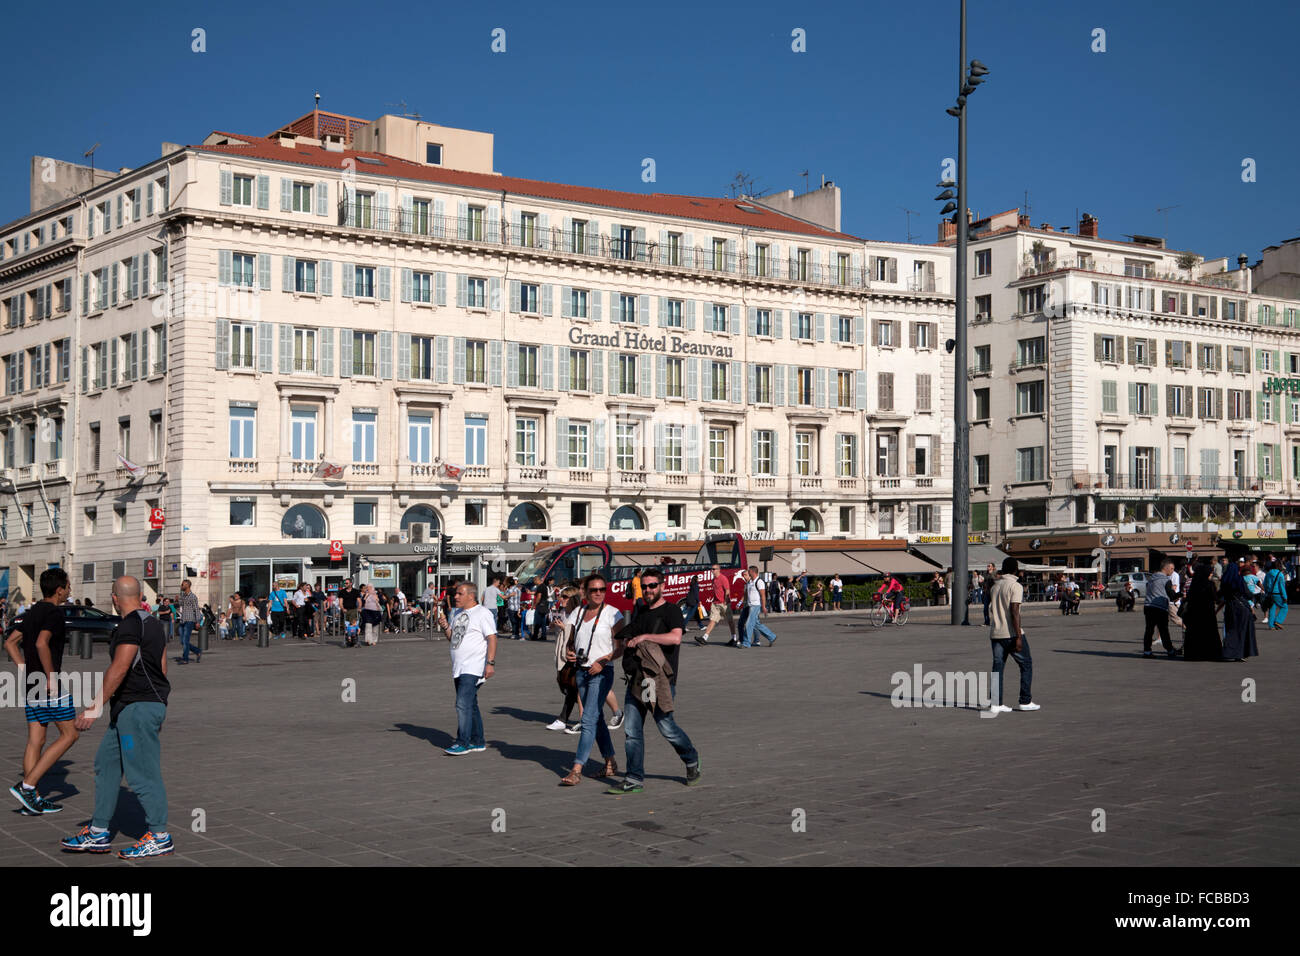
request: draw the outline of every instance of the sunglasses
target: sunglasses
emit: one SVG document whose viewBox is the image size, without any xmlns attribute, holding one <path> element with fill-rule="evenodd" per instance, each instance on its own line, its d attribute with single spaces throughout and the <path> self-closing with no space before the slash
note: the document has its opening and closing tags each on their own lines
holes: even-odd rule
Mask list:
<svg viewBox="0 0 1300 956">
<path fill-rule="evenodd" d="M 605 587 L 590 587 L 587 589 L 587 593 L 603 593 L 607 590 Z"/>
<path fill-rule="evenodd" d="M 648 589 L 661 587 L 660 582 L 643 582 L 643 587 Z"/>
</svg>

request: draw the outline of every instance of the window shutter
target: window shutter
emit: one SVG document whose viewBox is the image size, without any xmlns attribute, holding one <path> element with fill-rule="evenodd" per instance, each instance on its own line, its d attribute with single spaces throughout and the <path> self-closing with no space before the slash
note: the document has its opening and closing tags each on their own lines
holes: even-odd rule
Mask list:
<svg viewBox="0 0 1300 956">
<path fill-rule="evenodd" d="M 592 424 L 592 465 L 594 470 L 603 471 L 606 467 L 606 419 L 597 419 Z"/>
<path fill-rule="evenodd" d="M 215 348 L 215 369 L 220 370 L 225 370 L 229 368 L 230 354 L 230 321 L 226 319 L 218 319 L 216 325 Z"/>
<path fill-rule="evenodd" d="M 281 375 L 288 375 L 294 371 L 293 336 L 293 326 L 288 324 L 279 324 L 279 371 Z"/>
<path fill-rule="evenodd" d="M 391 267 L 387 266 L 382 266 L 378 268 L 378 294 L 381 301 L 391 301 Z"/>
<path fill-rule="evenodd" d="M 140 257 L 138 254 L 131 257 L 128 269 L 127 284 L 127 298 L 131 300 L 138 298 L 139 288 L 139 263 Z"/>
<path fill-rule="evenodd" d="M 269 210 L 269 175 L 258 175 L 256 184 L 257 190 L 257 208 L 260 210 Z"/>
<path fill-rule="evenodd" d="M 390 228 L 389 203 L 389 194 L 387 190 L 378 190 L 375 197 L 377 229 L 388 231 Z"/>
<path fill-rule="evenodd" d="M 468 277 L 464 274 L 457 273 L 456 277 L 457 285 L 457 293 L 456 304 L 457 308 L 463 309 L 467 307 L 468 295 Z"/>
<path fill-rule="evenodd" d="M 605 294 L 599 290 L 593 290 L 589 292 L 589 314 L 591 321 L 596 322 L 602 321 L 602 302 Z"/>
<path fill-rule="evenodd" d="M 233 253 L 229 250 L 219 250 L 219 286 L 230 286 L 232 281 L 233 263 Z"/>
<path fill-rule="evenodd" d="M 1264 407 L 1264 392 L 1256 392 L 1256 419 L 1261 422 L 1265 422 Z"/>
<path fill-rule="evenodd" d="M 82 275 L 81 290 L 81 316 L 84 317 L 90 313 L 90 278 L 88 274 Z"/>
<path fill-rule="evenodd" d="M 83 394 L 88 391 L 89 375 L 89 349 L 83 346 L 81 352 L 81 390 Z"/>
<path fill-rule="evenodd" d="M 377 349 L 378 353 L 378 376 L 382 379 L 392 380 L 393 376 L 393 343 L 391 331 L 381 331 L 378 336 Z"/>
<path fill-rule="evenodd" d="M 329 184 L 324 181 L 320 181 L 315 184 L 314 190 L 315 206 L 315 215 L 325 217 L 329 215 Z"/>
<path fill-rule="evenodd" d="M 435 381 L 445 384 L 450 381 L 449 358 L 451 347 L 451 339 L 446 336 L 436 336 L 434 346 L 434 369 Z M 514 351 L 512 348 L 512 356 Z"/>
<path fill-rule="evenodd" d="M 662 474 L 665 469 L 665 436 L 664 425 L 660 422 L 656 421 L 654 425 L 654 468 L 656 472 Z"/>
<path fill-rule="evenodd" d="M 266 322 L 260 322 L 256 324 L 257 334 L 257 368 L 259 372 L 269 373 L 273 371 L 274 332 L 272 323 Z"/>
<path fill-rule="evenodd" d="M 342 295 L 349 298 L 354 297 L 355 289 L 355 264 L 345 262 L 342 264 L 341 289 Z"/>
<path fill-rule="evenodd" d="M 696 303 L 693 299 L 684 301 L 685 317 L 685 326 L 688 331 L 694 331 L 696 327 Z"/>
<path fill-rule="evenodd" d="M 454 353 L 452 379 L 453 384 L 463 384 L 465 380 L 466 366 L 466 338 L 457 336 L 454 340 Z"/>
<path fill-rule="evenodd" d="M 758 470 L 759 450 L 759 430 L 751 430 L 751 448 L 750 463 L 749 467 L 750 473 L 754 475 L 764 474 Z"/>
<path fill-rule="evenodd" d="M 747 335 L 754 338 L 757 334 L 757 309 L 754 307 L 748 307 L 746 311 L 747 313 Z"/>
<path fill-rule="evenodd" d="M 556 422 L 556 435 L 555 468 L 569 468 L 568 439 L 569 421 L 568 417 L 557 417 Z"/>
<path fill-rule="evenodd" d="M 915 436 L 909 434 L 906 439 L 906 468 L 908 476 L 916 476 L 915 444 Z"/>
<path fill-rule="evenodd" d="M 898 262 L 896 258 L 890 258 L 888 261 L 888 281 L 891 283 L 898 283 Z"/>
<path fill-rule="evenodd" d="M 489 311 L 494 312 L 503 311 L 501 300 L 501 281 L 499 277 L 491 277 L 488 286 L 488 294 L 489 298 L 487 303 Z"/>
<path fill-rule="evenodd" d="M 731 361 L 729 374 L 730 376 L 730 400 L 732 404 L 743 405 L 742 363 L 738 361 Z"/>
<path fill-rule="evenodd" d="M 1094 357 L 1095 361 L 1099 362 L 1103 361 L 1104 357 L 1103 336 L 1099 333 L 1094 333 Z"/>
<path fill-rule="evenodd" d="M 521 282 L 517 280 L 510 280 L 509 285 L 509 295 L 508 312 L 517 313 L 521 311 Z"/>
<path fill-rule="evenodd" d="M 492 340 L 489 344 L 489 355 L 488 384 L 492 387 L 502 387 L 502 354 L 503 344 L 501 340 Z"/>
<path fill-rule="evenodd" d="M 434 273 L 434 279 L 435 287 L 434 291 L 435 305 L 442 307 L 447 305 L 447 274 L 443 272 Z"/>
<path fill-rule="evenodd" d="M 1130 415 L 1136 415 L 1138 412 L 1138 392 L 1137 383 L 1129 383 L 1128 387 L 1129 407 L 1128 411 Z"/>
<path fill-rule="evenodd" d="M 700 429 L 698 425 L 688 425 L 684 430 L 684 444 L 683 453 L 686 460 L 688 473 L 698 473 L 700 469 Z"/>
<path fill-rule="evenodd" d="M 772 367 L 772 390 L 773 402 L 775 406 L 786 406 L 785 378 L 785 366 L 780 364 L 774 364 Z"/>
<path fill-rule="evenodd" d="M 636 357 L 638 375 L 639 379 L 639 396 L 645 398 L 650 398 L 652 390 L 652 371 L 648 355 L 641 355 Z"/>
<path fill-rule="evenodd" d="M 657 398 L 662 399 L 666 398 L 666 380 L 667 358 L 663 355 L 656 355 L 656 368 L 655 372 L 656 384 L 655 394 Z"/>
<path fill-rule="evenodd" d="M 818 367 L 814 370 L 814 374 L 816 407 L 821 408 L 827 407 L 827 380 L 826 369 L 822 367 Z"/>
<path fill-rule="evenodd" d="M 686 380 L 685 385 L 686 399 L 690 401 L 694 401 L 698 400 L 699 385 L 699 360 L 695 358 L 687 358 L 685 362 Z"/>
<path fill-rule="evenodd" d="M 1151 415 L 1155 416 L 1159 414 L 1159 392 L 1158 387 L 1154 384 L 1148 385 L 1148 392 L 1150 400 L 1150 407 L 1149 411 Z"/>
<path fill-rule="evenodd" d="M 550 345 L 546 345 L 541 348 L 541 358 L 542 362 L 541 377 L 541 386 L 543 390 L 554 390 L 554 346 Z"/>
<path fill-rule="evenodd" d="M 1166 387 L 1166 401 L 1167 413 L 1173 418 L 1175 408 L 1173 393 L 1176 386 L 1168 385 Z"/>
<path fill-rule="evenodd" d="M 484 210 L 485 224 L 485 231 L 484 233 L 486 242 L 495 244 L 500 241 L 500 220 L 501 218 L 500 207 L 495 205 L 490 205 Z"/>
<path fill-rule="evenodd" d="M 864 317 L 860 316 L 853 316 L 854 328 L 854 345 L 865 345 L 865 333 L 866 321 Z"/>
<path fill-rule="evenodd" d="M 604 388 L 604 350 L 592 350 L 591 357 L 592 391 L 597 394 L 602 393 Z"/>
<path fill-rule="evenodd" d="M 601 245 L 600 225 L 598 220 L 592 219 L 587 223 L 586 246 L 586 255 L 600 255 Z"/>
<path fill-rule="evenodd" d="M 400 301 L 406 303 L 411 302 L 413 290 L 413 269 L 403 268 L 400 275 Z"/>
<path fill-rule="evenodd" d="M 867 376 L 865 372 L 859 371 L 854 372 L 856 399 L 856 408 L 864 411 L 867 407 Z"/>
<path fill-rule="evenodd" d="M 572 288 L 568 286 L 560 286 L 561 304 L 561 318 L 572 318 L 571 306 L 572 302 Z"/>
<path fill-rule="evenodd" d="M 291 179 L 284 177 L 280 177 L 280 210 L 283 212 L 292 212 L 292 203 L 293 183 Z"/>
<path fill-rule="evenodd" d="M 823 313 L 815 313 L 815 335 L 816 341 L 820 343 L 825 341 L 826 327 L 826 315 Z"/>
<path fill-rule="evenodd" d="M 119 264 L 115 262 L 109 267 L 110 279 L 109 305 L 116 306 L 119 301 L 119 291 L 118 284 L 120 268 Z"/>
<path fill-rule="evenodd" d="M 570 391 L 570 348 L 562 346 L 558 348 L 557 390 L 565 392 Z"/>
<path fill-rule="evenodd" d="M 645 326 L 649 325 L 649 295 L 639 295 L 637 299 L 637 318 L 638 324 Z"/>
<path fill-rule="evenodd" d="M 773 325 L 772 330 L 772 334 L 775 339 L 781 339 L 783 335 L 784 310 L 773 310 L 772 315 L 772 319 Z"/>
<path fill-rule="evenodd" d="M 757 403 L 757 367 L 753 362 L 746 365 L 747 398 L 747 402 L 750 406 Z"/>
<path fill-rule="evenodd" d="M 339 376 L 346 378 L 352 376 L 354 335 L 350 329 L 341 329 L 339 335 Z"/>
<path fill-rule="evenodd" d="M 259 288 L 268 291 L 271 289 L 271 256 L 268 254 L 258 254 L 257 259 Z"/>
<path fill-rule="evenodd" d="M 328 377 L 332 377 L 334 373 L 334 351 L 335 333 L 333 329 L 321 329 L 318 333 L 320 341 L 320 375 Z"/>
<path fill-rule="evenodd" d="M 127 372 L 126 381 L 135 382 L 139 377 L 139 366 L 138 362 L 139 352 L 139 333 L 133 331 L 130 335 L 127 362 Z M 43 374 L 42 381 L 48 384 L 48 345 L 46 345 L 42 370 Z M 41 362 L 39 355 L 37 361 Z"/>
<path fill-rule="evenodd" d="M 543 284 L 540 289 L 542 314 L 549 317 L 553 315 L 553 286 L 550 284 Z"/>
</svg>

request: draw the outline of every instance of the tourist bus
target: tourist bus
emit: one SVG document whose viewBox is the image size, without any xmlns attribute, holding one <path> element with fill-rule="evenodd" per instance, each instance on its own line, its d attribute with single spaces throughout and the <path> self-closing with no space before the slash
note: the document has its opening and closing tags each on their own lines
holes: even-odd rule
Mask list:
<svg viewBox="0 0 1300 956">
<path fill-rule="evenodd" d="M 514 574 L 521 586 L 532 587 L 536 577 L 549 586 L 580 582 L 588 574 L 599 571 L 610 584 L 605 601 L 622 611 L 629 612 L 634 602 L 631 583 L 638 569 L 654 567 L 663 574 L 663 595 L 669 601 L 677 603 L 688 596 L 693 579 L 698 581 L 699 602 L 707 610 L 713 603 L 713 564 L 718 564 L 730 580 L 747 566 L 744 540 L 739 533 L 721 533 L 707 536 L 693 557 L 682 553 L 681 542 L 662 542 L 663 547 L 655 550 L 649 542 L 608 542 L 601 539 L 542 545 Z M 532 607 L 529 599 L 523 607 Z"/>
</svg>

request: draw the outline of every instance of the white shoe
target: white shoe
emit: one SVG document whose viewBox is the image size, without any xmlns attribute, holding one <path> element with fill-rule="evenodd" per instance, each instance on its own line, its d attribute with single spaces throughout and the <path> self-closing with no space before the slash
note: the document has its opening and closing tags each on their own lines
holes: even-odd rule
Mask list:
<svg viewBox="0 0 1300 956">
<path fill-rule="evenodd" d="M 989 713 L 1008 713 L 1012 711 L 1011 706 L 1001 705 L 992 705 L 989 709 Z"/>
<path fill-rule="evenodd" d="M 557 718 L 556 720 L 549 724 L 546 728 L 547 730 L 556 731 L 564 730 L 567 726 L 564 721 Z"/>
<path fill-rule="evenodd" d="M 1021 711 L 1035 711 L 1041 709 L 1041 705 L 1031 702 L 1027 704 L 1020 704 L 1017 709 Z"/>
</svg>

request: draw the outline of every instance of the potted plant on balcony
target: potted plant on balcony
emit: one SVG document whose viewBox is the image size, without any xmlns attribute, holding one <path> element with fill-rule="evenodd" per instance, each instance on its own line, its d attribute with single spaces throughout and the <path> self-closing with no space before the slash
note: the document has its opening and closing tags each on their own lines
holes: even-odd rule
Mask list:
<svg viewBox="0 0 1300 956">
<path fill-rule="evenodd" d="M 1094 483 L 1094 488 L 1100 489 L 1105 487 L 1105 481 L 1099 480 Z"/>
</svg>

